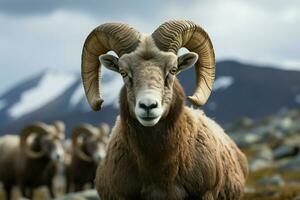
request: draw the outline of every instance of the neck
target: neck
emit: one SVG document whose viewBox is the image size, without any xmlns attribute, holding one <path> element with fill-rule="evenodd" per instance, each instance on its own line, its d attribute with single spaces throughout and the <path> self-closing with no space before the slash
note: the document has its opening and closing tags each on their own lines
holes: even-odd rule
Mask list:
<svg viewBox="0 0 300 200">
<path fill-rule="evenodd" d="M 128 105 L 126 88 L 124 87 L 122 88 L 120 98 L 120 108 L 121 112 L 120 114 L 123 132 L 127 142 L 132 151 L 144 160 L 156 162 L 167 158 L 178 148 L 177 141 L 180 137 L 180 132 L 174 131 L 179 128 L 177 122 L 182 116 L 182 111 L 184 107 L 184 100 L 185 96 L 182 88 L 177 80 L 175 80 L 173 88 L 173 98 L 168 111 L 155 126 L 151 127 L 145 127 L 139 123 L 135 116 L 132 116 Z"/>
</svg>

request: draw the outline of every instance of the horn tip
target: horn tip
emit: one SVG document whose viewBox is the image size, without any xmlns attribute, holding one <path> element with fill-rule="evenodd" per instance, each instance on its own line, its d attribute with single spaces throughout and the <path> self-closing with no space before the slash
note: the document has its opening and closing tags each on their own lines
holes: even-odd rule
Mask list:
<svg viewBox="0 0 300 200">
<path fill-rule="evenodd" d="M 198 106 L 202 106 L 207 102 L 205 100 L 200 98 L 195 95 L 191 96 L 189 96 L 187 97 L 190 102 L 194 105 Z"/>
<path fill-rule="evenodd" d="M 96 100 L 95 100 L 92 105 L 93 106 L 91 106 L 94 111 L 98 111 L 101 110 L 102 104 L 104 101 L 104 100 L 100 98 Z"/>
</svg>

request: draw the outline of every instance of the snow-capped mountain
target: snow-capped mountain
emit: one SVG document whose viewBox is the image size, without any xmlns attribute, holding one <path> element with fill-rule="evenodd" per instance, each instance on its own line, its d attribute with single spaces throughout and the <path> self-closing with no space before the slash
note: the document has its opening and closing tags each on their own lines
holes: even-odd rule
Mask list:
<svg viewBox="0 0 300 200">
<path fill-rule="evenodd" d="M 84 93 L 79 72 L 67 72 L 48 70 L 35 76 L 31 77 L 9 89 L 0 96 L 0 134 L 18 132 L 23 125 L 30 122 L 40 120 L 47 122 L 59 119 L 65 121 L 69 130 L 78 123 L 83 122 L 87 122 L 96 125 L 103 121 L 113 124 L 118 111 L 118 97 L 120 89 L 123 84 L 121 77 L 116 73 L 103 69 L 102 92 L 104 99 L 103 109 L 99 112 L 93 112 L 87 103 Z M 203 108 L 209 116 L 211 116 L 219 122 L 226 123 L 243 116 L 254 118 L 265 116 L 284 109 L 296 108 L 300 106 L 300 71 L 286 71 L 273 68 L 251 66 L 232 61 L 224 61 L 217 63 L 217 77 L 214 84 L 213 93 L 208 102 Z M 179 78 L 187 94 L 192 94 L 194 87 L 194 70 L 190 69 L 180 74 Z"/>
<path fill-rule="evenodd" d="M 52 70 L 47 70 L 16 85 L 0 96 L 0 131 L 4 126 L 9 128 L 3 130 L 14 131 L 28 122 L 38 120 L 51 121 L 56 119 L 60 119 L 64 120 L 64 117 L 76 113 L 85 113 L 91 111 L 89 106 L 85 98 L 82 84 L 80 74 L 79 72 L 71 72 Z M 112 109 L 117 110 L 118 106 L 118 92 L 122 86 L 122 80 L 118 74 L 111 72 L 107 70 L 103 70 L 102 90 L 102 94 L 105 99 L 103 106 Z"/>
</svg>

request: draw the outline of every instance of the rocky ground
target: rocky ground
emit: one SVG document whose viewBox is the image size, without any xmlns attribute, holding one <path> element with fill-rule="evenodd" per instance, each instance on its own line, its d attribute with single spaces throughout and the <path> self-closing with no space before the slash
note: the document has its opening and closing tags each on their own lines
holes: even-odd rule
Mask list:
<svg viewBox="0 0 300 200">
<path fill-rule="evenodd" d="M 245 200 L 251 199 L 260 200 L 300 200 L 300 110 L 293 110 L 295 111 L 283 112 L 255 121 L 245 118 L 239 120 L 232 124 L 228 131 L 232 137 L 247 156 L 248 157 L 250 174 L 247 181 Z"/>
<path fill-rule="evenodd" d="M 243 118 L 235 122 L 228 127 L 226 131 L 236 142 L 242 150 L 248 157 L 250 173 L 247 182 L 244 200 L 300 200 L 300 110 L 292 110 L 294 111 L 283 112 L 258 120 L 252 120 L 247 118 Z M 60 200 L 99 200 L 95 190 L 88 190 L 84 192 L 70 194 L 57 198 Z M 35 200 L 45 199 L 49 199 L 49 195 L 45 192 L 46 188 L 41 188 L 35 195 Z M 1 184 L 0 187 L 0 200 L 4 198 L 1 192 Z"/>
</svg>

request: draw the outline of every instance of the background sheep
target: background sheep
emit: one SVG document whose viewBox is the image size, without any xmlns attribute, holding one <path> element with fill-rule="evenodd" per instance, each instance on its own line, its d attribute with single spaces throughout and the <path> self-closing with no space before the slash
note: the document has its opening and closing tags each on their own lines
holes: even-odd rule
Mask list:
<svg viewBox="0 0 300 200">
<path fill-rule="evenodd" d="M 215 74 L 215 61 L 213 47 L 207 34 L 202 28 L 190 21 L 171 21 L 161 25 L 151 36 L 144 36 L 132 28 L 123 24 L 113 23 L 101 25 L 91 32 L 85 42 L 82 57 L 82 73 L 83 83 L 88 101 L 94 110 L 99 110 L 103 101 L 100 96 L 98 79 L 101 77 L 98 58 L 100 56 L 101 63 L 109 69 L 119 72 L 123 76 L 124 84 L 120 96 L 120 115 L 112 132 L 112 138 L 109 144 L 106 158 L 97 170 L 96 187 L 102 199 L 228 199 L 233 200 L 242 198 L 247 170 L 247 160 L 235 144 L 214 121 L 206 117 L 202 111 L 189 108 L 184 105 L 185 94 L 176 77 L 178 73 L 195 64 L 196 84 L 195 93 L 187 98 L 195 105 L 203 105 L 207 100 L 211 92 Z M 176 54 L 182 46 L 192 51 L 177 58 Z M 112 49 L 118 54 L 119 58 L 107 54 L 101 55 Z"/>
<path fill-rule="evenodd" d="M 0 160 L 0 180 L 3 184 L 9 200 L 12 187 L 16 185 L 20 187 L 23 195 L 27 197 L 31 197 L 33 189 L 43 185 L 45 185 L 49 187 L 51 195 L 54 196 L 52 188 L 52 179 L 55 174 L 57 163 L 63 161 L 64 152 L 62 146 L 62 140 L 64 137 L 64 124 L 61 122 L 55 122 L 52 126 L 39 122 L 27 126 L 21 131 L 20 136 L 12 135 L 7 135 L 0 138 L 0 153 L 1 151 Z"/>
<path fill-rule="evenodd" d="M 79 191 L 84 189 L 85 184 L 88 184 L 92 187 L 94 187 L 94 182 L 96 171 L 97 166 L 100 161 L 104 158 L 106 151 L 106 146 L 108 141 L 109 127 L 107 124 L 101 124 L 99 128 L 88 124 L 83 124 L 73 129 L 72 137 L 72 142 L 70 162 L 67 166 L 67 187 L 68 191 Z"/>
</svg>

